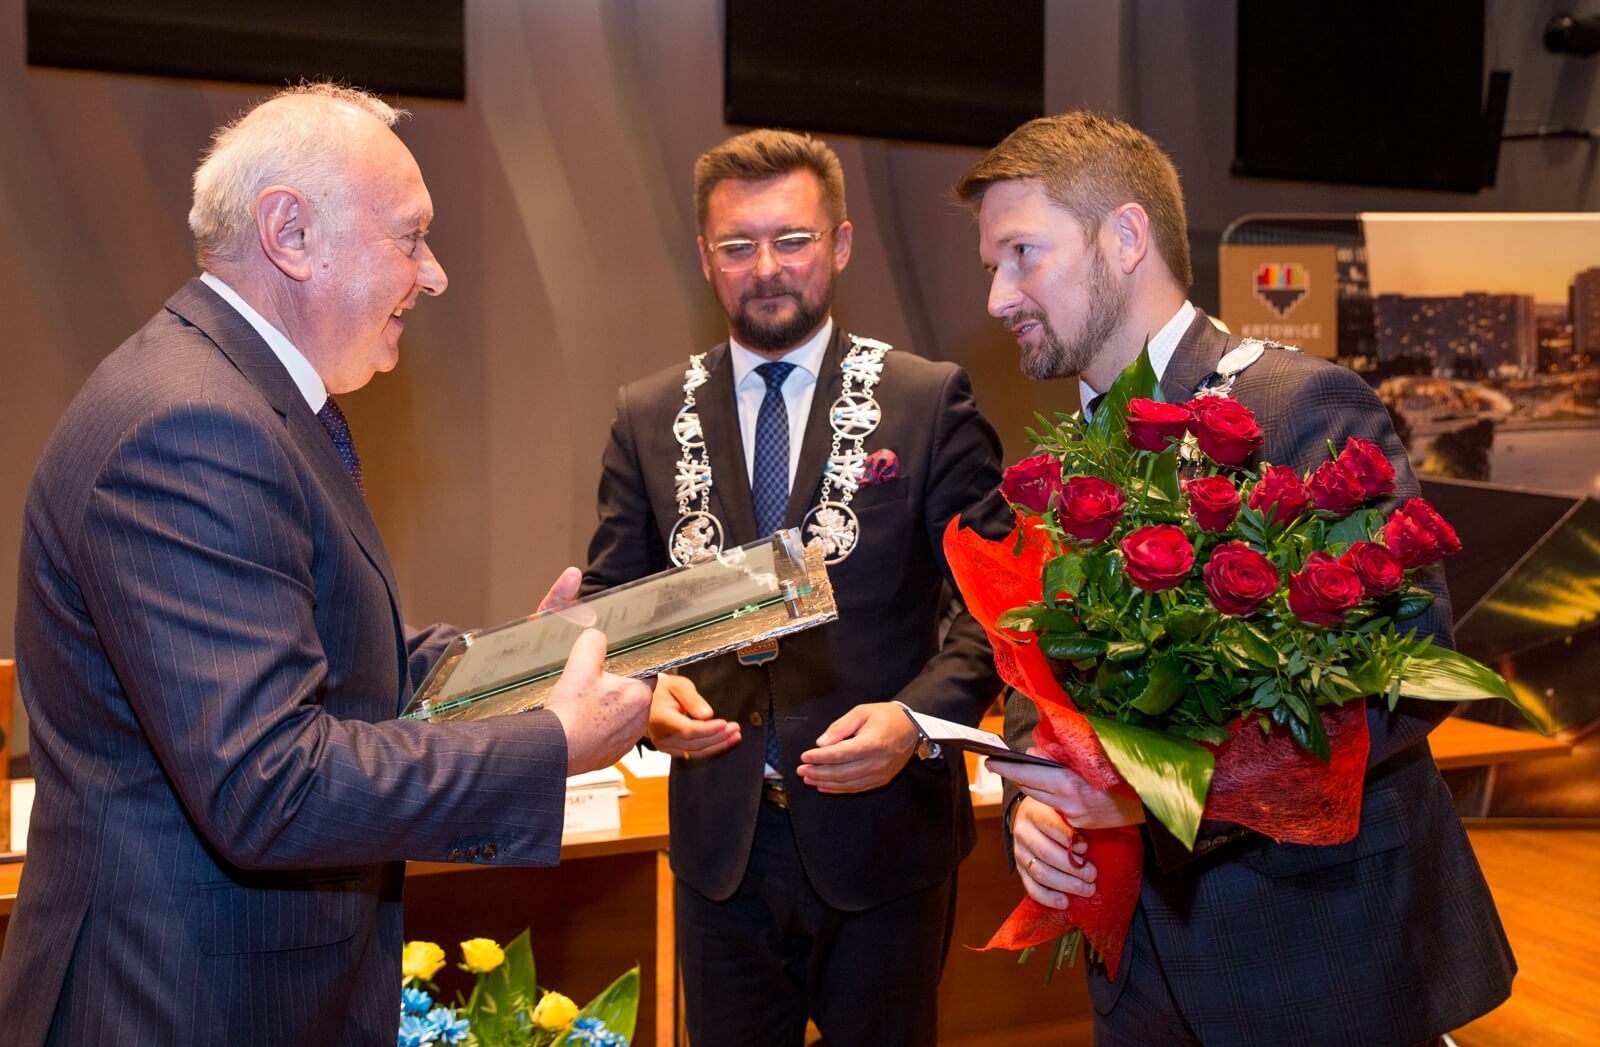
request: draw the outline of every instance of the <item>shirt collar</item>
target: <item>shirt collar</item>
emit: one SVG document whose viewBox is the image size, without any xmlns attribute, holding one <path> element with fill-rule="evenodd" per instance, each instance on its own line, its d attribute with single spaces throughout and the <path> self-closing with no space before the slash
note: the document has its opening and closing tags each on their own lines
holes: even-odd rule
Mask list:
<svg viewBox="0 0 1600 1047">
<path fill-rule="evenodd" d="M 824 356 L 834 330 L 834 322 L 830 316 L 821 328 L 811 338 L 782 357 L 782 362 L 793 364 L 808 374 L 813 382 L 818 377 Z M 740 344 L 730 336 L 729 342 L 735 388 L 743 384 L 747 377 L 760 365 L 771 361 Z"/>
<path fill-rule="evenodd" d="M 1163 377 L 1179 343 L 1196 316 L 1196 307 L 1187 299 L 1173 317 L 1156 333 L 1150 337 L 1147 349 L 1151 364 L 1158 381 Z M 1088 383 L 1079 379 L 1081 404 L 1086 405 L 1099 394 Z"/>
<path fill-rule="evenodd" d="M 220 278 L 208 272 L 203 272 L 199 278 L 239 313 L 263 339 L 282 363 L 313 413 L 320 411 L 328 397 L 325 385 L 313 366 L 285 335 L 263 317 L 232 288 Z"/>
</svg>

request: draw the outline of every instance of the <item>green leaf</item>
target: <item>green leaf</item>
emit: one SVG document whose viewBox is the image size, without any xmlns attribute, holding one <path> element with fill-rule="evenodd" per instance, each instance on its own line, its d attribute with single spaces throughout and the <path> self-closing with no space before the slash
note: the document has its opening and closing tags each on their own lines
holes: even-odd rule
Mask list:
<svg viewBox="0 0 1600 1047">
<path fill-rule="evenodd" d="M 1433 594 L 1419 587 L 1413 587 L 1402 596 L 1392 617 L 1398 622 L 1413 618 L 1419 615 L 1433 603 L 1435 598 Z"/>
<path fill-rule="evenodd" d="M 1243 660 L 1268 669 L 1277 669 L 1283 662 L 1283 657 L 1267 635 L 1253 624 L 1235 619 L 1227 624 L 1220 632 L 1226 641 Z"/>
<path fill-rule="evenodd" d="M 1142 693 L 1131 703 L 1133 708 L 1143 713 L 1154 716 L 1164 713 L 1173 706 L 1184 693 L 1187 681 L 1180 663 L 1171 658 L 1160 658 L 1153 661 L 1148 673 L 1148 681 Z"/>
<path fill-rule="evenodd" d="M 505 959 L 499 966 L 487 973 L 479 975 L 465 1010 L 467 1018 L 481 1040 L 490 1043 L 500 1042 L 510 1035 L 516 1024 L 515 1016 L 521 999 L 529 1004 L 537 998 L 536 969 L 528 933 L 526 929 L 503 948 Z"/>
<path fill-rule="evenodd" d="M 1169 502 L 1175 505 L 1181 500 L 1181 486 L 1178 467 L 1178 452 L 1174 447 L 1153 457 L 1154 463 L 1150 473 L 1150 487 L 1157 491 Z"/>
<path fill-rule="evenodd" d="M 1106 658 L 1112 662 L 1125 662 L 1140 657 L 1148 651 L 1148 645 L 1141 640 L 1134 641 L 1126 640 L 1110 642 L 1106 646 Z"/>
<path fill-rule="evenodd" d="M 1084 580 L 1083 554 L 1074 552 L 1050 559 L 1045 565 L 1042 574 L 1042 590 L 1044 599 L 1047 605 L 1053 608 L 1057 606 L 1059 594 L 1065 592 L 1074 597 L 1081 591 Z"/>
<path fill-rule="evenodd" d="M 1106 653 L 1107 644 L 1105 640 L 1081 634 L 1070 635 L 1046 634 L 1040 638 L 1039 647 L 1048 656 L 1064 660 L 1072 660 L 1101 657 Z"/>
<path fill-rule="evenodd" d="M 1509 702 L 1542 734 L 1548 734 L 1551 728 L 1523 703 L 1502 676 L 1480 663 L 1455 651 L 1429 645 L 1404 660 L 1390 692 L 1410 698 L 1446 701 L 1467 701 L 1488 698 L 1501 698 Z"/>
<path fill-rule="evenodd" d="M 1321 716 L 1313 710 L 1310 716 L 1304 719 L 1297 716 L 1291 717 L 1287 724 L 1292 736 L 1299 745 L 1324 763 L 1328 762 L 1331 756 L 1330 743 Z"/>
<path fill-rule="evenodd" d="M 998 628 L 1019 632 L 1073 632 L 1082 631 L 1072 613 L 1047 608 L 1040 604 L 1031 604 L 1025 607 L 1014 608 L 1003 613 L 996 622 Z"/>
<path fill-rule="evenodd" d="M 1167 632 L 1178 640 L 1187 642 L 1196 639 L 1215 619 L 1215 614 L 1208 609 L 1186 604 L 1182 604 L 1171 609 L 1167 614 L 1165 620 Z"/>
<path fill-rule="evenodd" d="M 1356 542 L 1369 540 L 1382 526 L 1384 521 L 1383 514 L 1376 510 L 1359 510 L 1342 519 L 1334 522 L 1327 527 L 1325 543 L 1335 555 L 1339 549 L 1348 547 Z"/>
<path fill-rule="evenodd" d="M 1214 766 L 1214 757 L 1203 746 L 1159 732 L 1092 715 L 1088 720 L 1117 771 L 1135 791 L 1152 814 L 1179 840 L 1192 849 L 1209 789 Z"/>
<path fill-rule="evenodd" d="M 620 977 L 580 1010 L 579 1017 L 592 1017 L 601 1019 L 610 1031 L 620 1034 L 631 1042 L 634 1034 L 640 993 L 639 968 L 635 966 Z"/>
<path fill-rule="evenodd" d="M 1109 448 L 1128 450 L 1129 446 L 1126 437 L 1126 416 L 1129 402 L 1136 397 L 1164 401 L 1156 375 L 1148 355 L 1147 346 L 1142 348 L 1137 358 L 1126 367 L 1107 391 L 1088 426 L 1088 434 L 1103 442 Z"/>
</svg>

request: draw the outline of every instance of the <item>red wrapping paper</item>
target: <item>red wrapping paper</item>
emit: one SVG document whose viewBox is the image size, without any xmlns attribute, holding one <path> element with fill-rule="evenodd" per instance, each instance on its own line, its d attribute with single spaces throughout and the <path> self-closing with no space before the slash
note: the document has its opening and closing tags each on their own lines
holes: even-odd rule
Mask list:
<svg viewBox="0 0 1600 1047">
<path fill-rule="evenodd" d="M 1353 702 L 1324 712 L 1333 759 L 1325 765 L 1299 748 L 1285 730 L 1264 735 L 1256 724 L 1237 721 L 1230 727 L 1231 740 L 1219 749 L 1203 817 L 1245 826 L 1281 841 L 1318 844 L 1343 842 L 1356 835 L 1368 744 L 1363 702 Z M 990 542 L 951 520 L 943 537 L 947 559 L 969 610 L 985 629 L 993 646 L 997 671 L 1004 682 L 1033 701 L 1042 715 L 1033 739 L 1040 750 L 1100 789 L 1129 789 L 1108 758 L 1087 720 L 1065 691 L 1029 634 L 1011 634 L 996 626 L 1001 613 L 1039 600 L 1043 565 L 1056 554 L 1050 539 L 1032 525 L 1037 520 L 1019 512 L 1013 534 L 1004 542 Z M 1021 949 L 1044 944 L 1077 926 L 1105 961 L 1109 978 L 1115 979 L 1142 881 L 1143 841 L 1136 826 L 1076 831 L 1089 843 L 1086 858 L 1097 867 L 1096 892 L 1088 898 L 1070 897 L 1066 910 L 1049 910 L 1026 896 L 984 948 Z"/>
</svg>

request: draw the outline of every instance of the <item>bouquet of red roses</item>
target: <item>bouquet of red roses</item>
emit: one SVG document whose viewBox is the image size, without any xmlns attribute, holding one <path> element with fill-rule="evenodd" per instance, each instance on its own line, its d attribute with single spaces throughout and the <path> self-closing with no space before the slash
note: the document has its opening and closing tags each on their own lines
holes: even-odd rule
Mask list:
<svg viewBox="0 0 1600 1047">
<path fill-rule="evenodd" d="M 988 630 L 1002 679 L 1039 706 L 1038 747 L 1100 788 L 1132 791 L 1171 834 L 1191 848 L 1203 817 L 1240 824 L 1284 842 L 1340 843 L 1356 835 L 1368 745 L 1365 706 L 1370 695 L 1452 700 L 1515 696 L 1499 674 L 1406 628 L 1434 597 L 1413 581 L 1416 572 L 1461 548 L 1455 532 L 1426 501 L 1411 498 L 1388 516 L 1368 504 L 1393 492 L 1394 469 L 1376 445 L 1352 438 L 1306 477 L 1284 465 L 1245 466 L 1264 438 L 1249 408 L 1225 396 L 1202 396 L 1183 404 L 1164 403 L 1147 357 L 1143 353 L 1118 379 L 1090 421 L 1066 415 L 1028 434 L 1042 452 L 1008 469 L 1001 490 L 1018 514 L 1011 541 L 990 543 L 952 522 L 945 538 L 950 565 L 970 609 Z M 1058 962 L 1082 932 L 1115 972 L 1139 888 L 1144 845 L 1136 828 L 1084 831 L 1099 874 L 1096 893 L 1057 912 L 1025 899 L 988 947 L 1029 948 L 1072 931 L 1058 947 Z"/>
</svg>

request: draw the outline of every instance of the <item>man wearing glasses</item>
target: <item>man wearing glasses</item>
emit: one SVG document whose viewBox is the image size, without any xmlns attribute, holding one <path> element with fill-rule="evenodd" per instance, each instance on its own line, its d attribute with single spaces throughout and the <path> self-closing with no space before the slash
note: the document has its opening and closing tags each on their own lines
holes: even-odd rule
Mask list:
<svg viewBox="0 0 1600 1047">
<path fill-rule="evenodd" d="M 830 316 L 835 280 L 849 262 L 853 241 L 838 158 L 810 136 L 763 129 L 734 137 L 698 158 L 694 182 L 702 269 L 728 318 L 729 341 L 621 390 L 604 464 L 586 588 L 609 587 L 793 527 L 824 548 L 839 608 L 838 622 L 781 640 L 777 649 L 747 649 L 659 679 L 650 716 L 649 740 L 673 758 L 670 805 L 678 944 L 692 1044 L 800 1045 L 809 1015 L 830 1044 L 933 1044 L 937 981 L 949 941 L 956 867 L 974 843 L 963 760 L 923 750 L 902 705 L 971 725 L 999 691 L 982 629 L 960 607 L 941 638 L 940 619 L 948 604 L 941 540 L 945 524 L 997 487 L 999 442 L 976 408 L 965 372 L 848 332 Z"/>
</svg>

